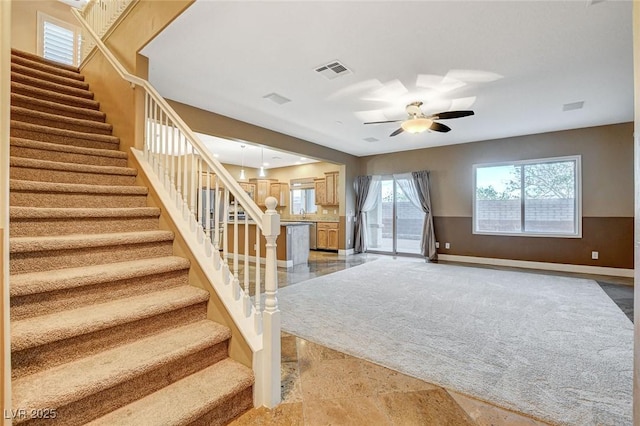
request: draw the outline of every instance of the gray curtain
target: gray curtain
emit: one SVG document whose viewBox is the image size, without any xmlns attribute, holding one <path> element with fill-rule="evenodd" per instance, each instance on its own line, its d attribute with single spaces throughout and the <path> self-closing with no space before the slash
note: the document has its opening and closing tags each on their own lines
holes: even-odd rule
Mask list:
<svg viewBox="0 0 640 426">
<path fill-rule="evenodd" d="M 356 206 L 354 228 L 355 235 L 354 240 L 354 253 L 361 253 L 367 250 L 367 228 L 366 213 L 375 207 L 377 198 L 377 194 L 380 190 L 380 178 L 371 176 L 357 176 L 354 182 L 355 198 Z"/>
<path fill-rule="evenodd" d="M 429 171 L 424 170 L 422 171 L 412 172 L 413 183 L 420 203 L 420 207 L 425 214 L 421 243 L 421 254 L 426 257 L 431 261 L 437 261 L 437 253 L 435 245 L 436 238 L 435 237 L 429 187 L 430 187 L 430 175 Z"/>
</svg>

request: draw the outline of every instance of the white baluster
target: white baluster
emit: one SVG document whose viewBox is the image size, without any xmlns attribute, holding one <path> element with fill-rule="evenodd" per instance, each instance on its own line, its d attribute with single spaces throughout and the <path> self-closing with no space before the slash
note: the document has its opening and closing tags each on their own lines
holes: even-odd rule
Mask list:
<svg viewBox="0 0 640 426">
<path fill-rule="evenodd" d="M 220 243 L 219 239 L 220 215 L 220 198 L 221 192 L 219 188 L 219 181 L 217 175 L 215 175 L 215 196 L 214 200 L 215 204 L 214 209 L 214 239 L 213 237 L 214 250 L 219 251 L 219 247 Z"/>
<path fill-rule="evenodd" d="M 256 260 L 255 283 L 255 293 L 254 297 L 255 313 L 254 320 L 255 318 L 255 329 L 258 334 L 261 334 L 263 330 L 262 327 L 262 318 L 261 295 L 261 236 L 260 227 L 256 225 Z"/>
<path fill-rule="evenodd" d="M 229 285 L 229 277 L 228 279 L 229 272 L 228 249 L 228 244 L 229 214 L 230 196 L 229 191 L 226 187 L 224 190 L 224 207 L 223 205 L 224 212 L 223 216 L 224 220 L 222 232 L 223 232 L 223 255 L 224 279 L 224 283 Z"/>
<path fill-rule="evenodd" d="M 189 191 L 188 168 L 188 147 L 186 137 L 187 136 L 183 135 L 184 144 L 184 148 L 183 179 L 182 186 L 183 184 L 183 190 L 181 203 L 181 207 L 183 211 L 183 218 L 187 219 L 188 215 L 188 197 Z"/>
<path fill-rule="evenodd" d="M 169 184 L 170 194 L 173 199 L 176 195 L 176 174 L 175 162 L 177 158 L 176 155 L 176 130 L 172 121 L 171 125 L 170 136 L 170 153 L 169 176 L 170 182 Z"/>
<path fill-rule="evenodd" d="M 265 202 L 267 209 L 263 217 L 263 230 L 266 241 L 265 299 L 265 308 L 263 314 L 263 331 L 264 371 L 267 376 L 265 381 L 264 400 L 267 408 L 271 408 L 279 404 L 281 400 L 280 377 L 281 347 L 280 336 L 281 322 L 277 299 L 277 273 L 276 240 L 280 232 L 280 218 L 276 211 L 277 201 L 274 197 L 268 197 Z"/>
<path fill-rule="evenodd" d="M 205 211 L 205 234 L 207 239 L 211 242 L 211 184 L 210 179 L 211 179 L 209 166 L 206 164 L 205 179 L 206 182 L 205 187 L 206 193 L 205 206 L 206 206 Z"/>
<path fill-rule="evenodd" d="M 176 188 L 177 192 L 176 199 L 177 203 L 181 202 L 183 190 L 182 189 L 183 176 L 182 173 L 182 133 L 178 133 L 177 138 L 178 139 L 177 144 L 177 156 L 176 160 L 177 164 L 177 175 Z"/>
<path fill-rule="evenodd" d="M 150 159 L 150 150 L 149 135 L 151 131 L 150 127 L 149 114 L 149 105 L 150 101 L 149 94 L 145 91 L 145 106 L 144 117 L 145 121 L 144 132 L 144 154 L 145 158 L 149 163 Z"/>
<path fill-rule="evenodd" d="M 245 213 L 244 228 L 244 289 L 243 306 L 244 312 L 246 317 L 249 317 L 251 312 L 251 304 L 249 290 L 249 266 L 250 258 L 249 235 L 249 219 L 248 214 Z"/>
<path fill-rule="evenodd" d="M 239 206 L 237 198 L 234 201 L 234 214 L 233 227 L 234 233 L 233 244 L 233 273 L 232 294 L 234 299 L 237 300 L 240 295 L 239 289 L 238 270 L 239 258 L 238 235 L 238 206 Z"/>
</svg>

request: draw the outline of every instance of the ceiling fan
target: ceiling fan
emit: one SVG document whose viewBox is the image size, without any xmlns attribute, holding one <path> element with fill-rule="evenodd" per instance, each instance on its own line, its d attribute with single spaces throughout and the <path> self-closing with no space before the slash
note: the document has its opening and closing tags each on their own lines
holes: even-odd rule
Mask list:
<svg viewBox="0 0 640 426">
<path fill-rule="evenodd" d="M 404 120 L 394 120 L 370 122 L 366 122 L 363 124 L 378 124 L 398 122 L 402 122 L 401 127 L 390 134 L 391 138 L 405 131 L 412 133 L 420 133 L 429 130 L 440 132 L 449 132 L 451 128 L 434 120 L 459 118 L 474 115 L 473 111 L 469 110 L 453 111 L 449 111 L 437 113 L 427 116 L 422 111 L 420 107 L 424 104 L 420 101 L 411 103 L 406 106 L 406 111 L 409 117 Z"/>
</svg>

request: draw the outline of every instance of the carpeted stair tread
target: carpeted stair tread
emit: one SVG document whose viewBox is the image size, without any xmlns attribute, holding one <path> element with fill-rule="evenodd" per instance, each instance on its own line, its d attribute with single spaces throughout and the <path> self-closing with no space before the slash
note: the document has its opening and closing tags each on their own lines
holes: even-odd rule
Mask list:
<svg viewBox="0 0 640 426">
<path fill-rule="evenodd" d="M 10 296 L 14 297 L 69 289 L 145 276 L 152 274 L 158 274 L 188 269 L 191 263 L 185 258 L 174 256 L 163 257 L 144 259 L 101 265 L 85 266 L 77 268 L 71 268 L 49 271 L 37 272 L 14 275 L 10 277 Z"/>
<path fill-rule="evenodd" d="M 12 393 L 13 407 L 45 407 L 58 408 L 142 375 L 170 361 L 180 359 L 229 339 L 231 334 L 228 328 L 208 320 L 203 320 L 191 324 L 173 329 L 87 357 L 64 364 L 15 380 L 12 385 Z"/>
<path fill-rule="evenodd" d="M 111 134 L 114 127 L 110 124 L 93 120 L 86 120 L 48 113 L 15 106 L 11 106 L 11 119 L 21 121 L 45 125 L 52 127 L 88 132 L 94 132 L 104 134 Z M 20 119 L 16 117 L 21 117 Z"/>
<path fill-rule="evenodd" d="M 12 60 L 16 57 L 25 59 L 34 62 L 45 65 L 52 68 L 56 69 L 63 70 L 73 73 L 79 74 L 79 68 L 75 66 L 61 63 L 56 61 L 50 60 L 38 55 L 16 49 L 12 48 L 11 50 Z"/>
<path fill-rule="evenodd" d="M 23 65 L 23 66 L 49 73 L 55 75 L 75 79 L 80 81 L 84 81 L 84 76 L 76 69 L 67 68 L 68 66 L 51 61 L 43 60 L 43 58 L 32 56 L 28 57 L 22 52 L 12 51 L 11 59 L 11 63 Z"/>
<path fill-rule="evenodd" d="M 117 245 L 155 243 L 164 242 L 173 240 L 174 234 L 170 231 L 149 231 L 82 235 L 41 236 L 35 237 L 22 237 L 10 238 L 10 253 L 24 253 L 57 250 L 85 249 L 94 247 L 117 246 Z"/>
<path fill-rule="evenodd" d="M 14 149 L 10 153 L 11 156 L 20 157 L 24 157 L 36 150 L 38 151 L 38 158 L 44 159 L 53 158 L 58 158 L 64 162 L 73 162 L 83 164 L 106 165 L 103 163 L 109 163 L 114 165 L 118 164 L 122 167 L 126 166 L 128 157 L 127 153 L 122 151 L 80 147 L 75 146 L 44 142 L 21 138 L 10 137 L 10 146 Z M 15 148 L 23 148 L 26 154 L 15 154 L 21 150 Z M 31 155 L 26 158 L 34 158 Z"/>
<path fill-rule="evenodd" d="M 125 208 L 38 208 L 10 206 L 10 219 L 18 219 L 31 218 L 36 219 L 59 218 L 108 218 L 113 217 L 122 218 L 145 217 L 158 217 L 160 214 L 160 209 L 155 207 Z"/>
<path fill-rule="evenodd" d="M 137 186 L 121 186 L 99 185 L 74 184 L 64 183 L 39 182 L 22 180 L 10 179 L 10 191 L 23 191 L 38 192 L 61 193 L 74 193 L 97 194 L 118 194 L 141 195 L 147 195 L 149 190 L 145 187 Z"/>
<path fill-rule="evenodd" d="M 11 71 L 20 74 L 43 80 L 51 81 L 55 83 L 62 84 L 79 89 L 85 90 L 89 89 L 89 84 L 79 79 L 56 75 L 49 72 L 43 71 L 20 64 L 16 63 L 11 63 Z"/>
<path fill-rule="evenodd" d="M 54 92 L 65 94 L 71 96 L 94 100 L 94 93 L 86 89 L 80 89 L 57 83 L 48 80 L 44 80 L 15 72 L 11 72 L 11 81 L 14 82 L 40 88 Z"/>
<path fill-rule="evenodd" d="M 112 175 L 133 176 L 137 176 L 137 170 L 133 168 L 110 166 L 101 166 L 72 163 L 59 162 L 18 157 L 10 157 L 10 166 L 14 167 L 31 168 L 43 170 L 49 170 L 66 171 L 78 173 L 84 173 L 97 174 Z"/>
<path fill-rule="evenodd" d="M 51 343 L 141 320 L 189 306 L 208 301 L 209 292 L 192 286 L 187 285 L 164 290 L 115 300 L 107 302 L 20 320 L 11 321 L 11 351 L 18 351 Z"/>
<path fill-rule="evenodd" d="M 131 425 L 149 424 L 149 419 L 153 419 L 154 424 L 163 425 L 187 425 L 197 420 L 203 415 L 221 405 L 243 390 L 251 386 L 254 381 L 253 373 L 250 369 L 228 358 L 207 368 L 186 377 L 160 390 L 93 421 L 87 424 L 92 426 Z"/>
<path fill-rule="evenodd" d="M 92 109 L 59 103 L 52 101 L 45 100 L 17 93 L 11 93 L 11 105 L 19 106 L 27 109 L 53 113 L 70 117 L 102 122 L 106 122 L 106 114 L 103 112 L 96 109 Z"/>
<path fill-rule="evenodd" d="M 11 92 L 47 101 L 60 103 L 71 106 L 96 110 L 99 110 L 99 102 L 92 99 L 83 98 L 40 88 L 18 82 L 12 81 L 11 84 Z"/>
<path fill-rule="evenodd" d="M 82 132 L 68 130 L 28 123 L 12 120 L 10 122 L 11 131 L 18 130 L 22 130 L 39 133 L 48 136 L 58 136 L 62 138 L 68 138 L 86 140 L 90 142 L 99 142 L 113 145 L 113 149 L 117 149 L 119 144 L 119 138 L 114 136 Z M 44 142 L 48 142 L 46 139 Z"/>
</svg>

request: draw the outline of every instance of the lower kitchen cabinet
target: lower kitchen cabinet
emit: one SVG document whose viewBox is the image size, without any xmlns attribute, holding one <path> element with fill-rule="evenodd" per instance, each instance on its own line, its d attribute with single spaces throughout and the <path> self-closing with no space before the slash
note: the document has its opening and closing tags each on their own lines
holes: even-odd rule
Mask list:
<svg viewBox="0 0 640 426">
<path fill-rule="evenodd" d="M 317 222 L 317 249 L 332 250 L 337 251 L 339 246 L 338 239 L 338 223 L 332 222 Z"/>
</svg>

